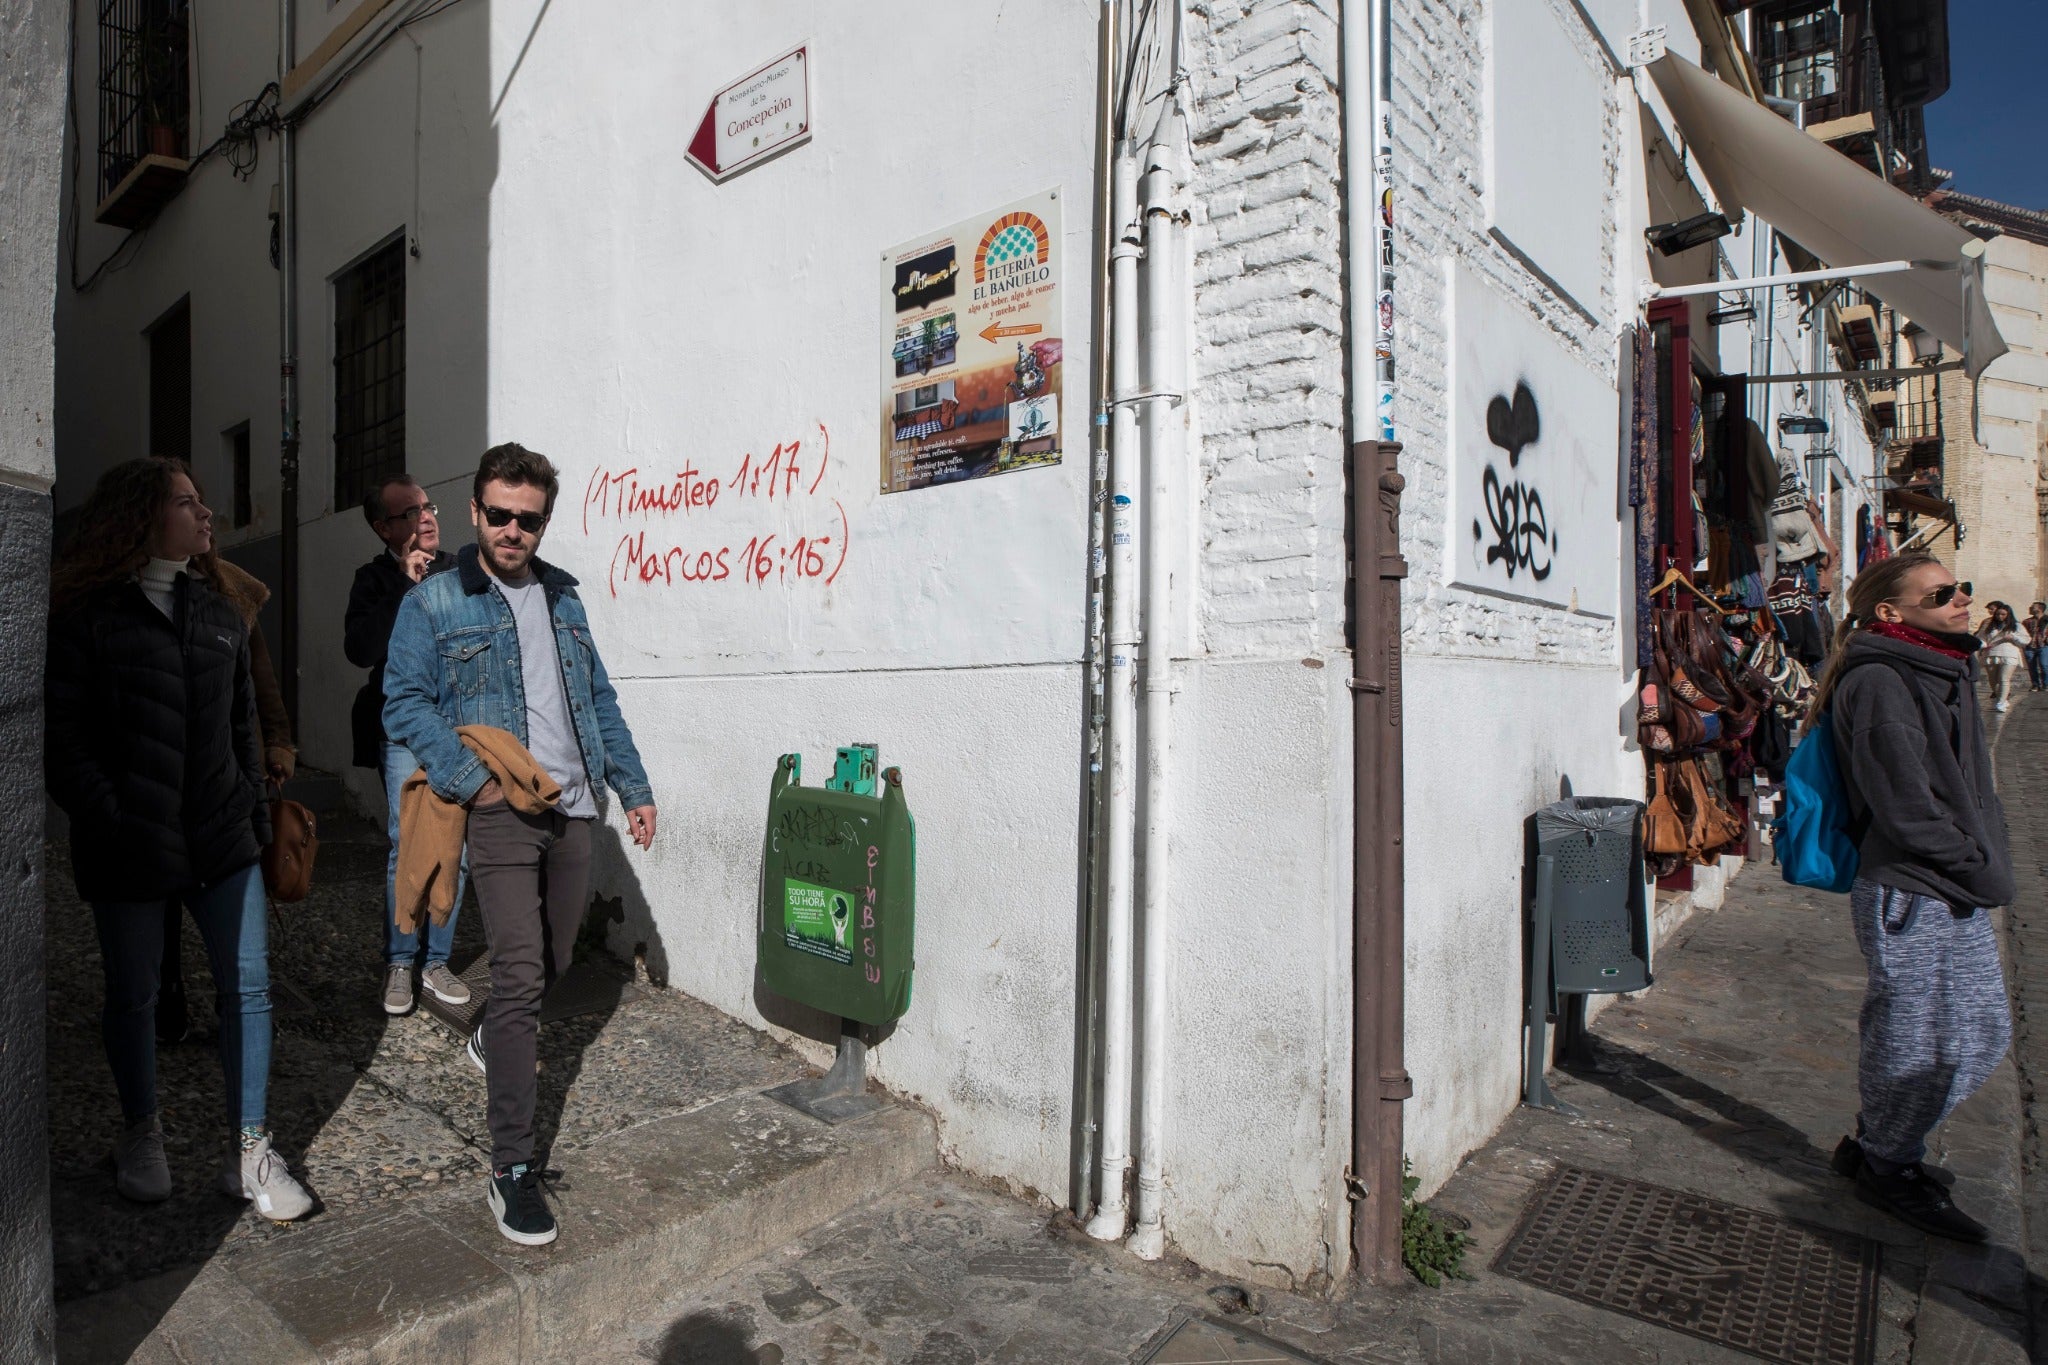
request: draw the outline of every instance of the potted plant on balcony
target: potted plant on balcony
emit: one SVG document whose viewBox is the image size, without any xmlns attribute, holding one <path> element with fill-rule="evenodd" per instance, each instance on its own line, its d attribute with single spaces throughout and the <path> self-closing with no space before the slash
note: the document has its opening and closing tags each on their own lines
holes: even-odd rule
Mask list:
<svg viewBox="0 0 2048 1365">
<path fill-rule="evenodd" d="M 145 24 L 125 35 L 120 59 L 123 86 L 134 93 L 137 103 L 135 116 L 141 123 L 140 150 L 146 154 L 176 158 L 183 152 L 180 131 L 185 54 L 183 8 L 181 4 L 166 18 Z"/>
</svg>

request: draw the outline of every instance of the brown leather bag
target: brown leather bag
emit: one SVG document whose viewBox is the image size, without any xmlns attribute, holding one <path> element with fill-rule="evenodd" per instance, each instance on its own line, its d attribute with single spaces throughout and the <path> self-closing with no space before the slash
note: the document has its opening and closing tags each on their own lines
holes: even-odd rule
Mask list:
<svg viewBox="0 0 2048 1365">
<path fill-rule="evenodd" d="M 318 848 L 317 821 L 313 812 L 304 804 L 283 797 L 281 789 L 272 784 L 270 807 L 273 840 L 261 852 L 261 868 L 266 889 L 274 900 L 284 903 L 295 903 L 304 899 L 310 891 L 314 863 Z"/>
<path fill-rule="evenodd" d="M 1649 763 L 1653 796 L 1645 812 L 1644 849 L 1649 854 L 1675 855 L 1688 852 L 1687 822 L 1675 805 L 1669 780 L 1671 762 L 1653 758 Z"/>
</svg>

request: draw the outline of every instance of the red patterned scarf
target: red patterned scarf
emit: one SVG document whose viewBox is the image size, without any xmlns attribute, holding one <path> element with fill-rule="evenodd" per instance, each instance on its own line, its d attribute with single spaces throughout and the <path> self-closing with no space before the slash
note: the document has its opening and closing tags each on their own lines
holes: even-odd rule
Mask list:
<svg viewBox="0 0 2048 1365">
<path fill-rule="evenodd" d="M 1982 643 L 1974 636 L 1949 633 L 1933 633 L 1902 623 L 1875 621 L 1860 627 L 1869 633 L 1915 645 L 1953 659 L 1968 659 Z"/>
</svg>

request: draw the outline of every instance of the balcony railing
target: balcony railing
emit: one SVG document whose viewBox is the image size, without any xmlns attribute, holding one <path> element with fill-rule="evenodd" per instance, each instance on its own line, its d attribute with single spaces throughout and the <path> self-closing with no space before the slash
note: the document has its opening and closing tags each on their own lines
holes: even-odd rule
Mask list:
<svg viewBox="0 0 2048 1365">
<path fill-rule="evenodd" d="M 189 92 L 188 88 L 189 0 L 99 0 L 98 20 L 99 126 L 98 159 L 99 220 L 129 227 L 144 220 L 182 184 L 188 153 Z"/>
</svg>

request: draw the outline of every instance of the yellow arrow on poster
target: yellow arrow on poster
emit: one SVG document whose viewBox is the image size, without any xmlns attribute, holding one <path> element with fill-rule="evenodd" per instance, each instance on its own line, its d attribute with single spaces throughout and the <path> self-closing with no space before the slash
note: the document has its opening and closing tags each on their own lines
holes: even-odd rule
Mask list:
<svg viewBox="0 0 2048 1365">
<path fill-rule="evenodd" d="M 990 342 L 1009 337 L 1038 334 L 1043 331 L 1043 325 L 1038 323 L 1009 326 L 992 324 L 978 334 L 985 340 Z"/>
</svg>

